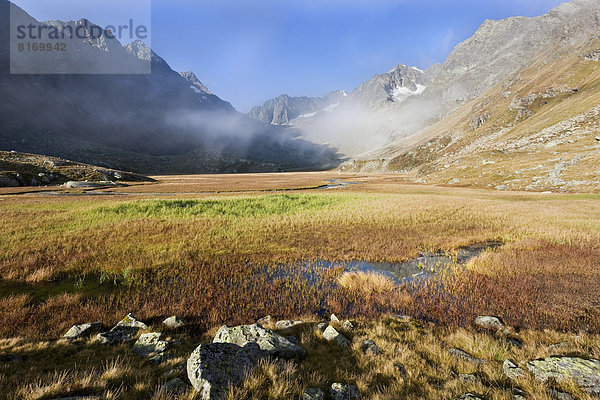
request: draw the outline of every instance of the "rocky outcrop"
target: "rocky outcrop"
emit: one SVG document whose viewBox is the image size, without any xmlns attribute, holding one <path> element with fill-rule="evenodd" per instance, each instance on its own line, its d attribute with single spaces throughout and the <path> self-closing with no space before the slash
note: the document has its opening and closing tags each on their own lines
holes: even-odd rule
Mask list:
<svg viewBox="0 0 600 400">
<path fill-rule="evenodd" d="M 544 382 L 550 379 L 553 379 L 560 383 L 569 380 L 573 380 L 584 390 L 593 395 L 600 395 L 600 360 L 593 360 L 571 357 L 563 357 L 553 356 L 545 359 L 535 360 L 528 362 L 527 366 L 530 372 L 539 380 Z"/>
<path fill-rule="evenodd" d="M 223 326 L 218 330 L 212 343 L 232 343 L 240 346 L 244 346 L 249 343 L 255 343 L 266 354 L 272 356 L 290 359 L 303 357 L 306 355 L 306 351 L 298 345 L 292 343 L 285 338 L 267 329 L 262 328 L 259 324 L 245 325 L 233 327 Z"/>
<path fill-rule="evenodd" d="M 238 385 L 242 382 L 246 375 L 256 364 L 263 354 L 256 343 L 249 343 L 242 347 L 232 343 L 212 343 L 199 345 L 193 352 L 187 362 L 187 373 L 190 381 L 195 390 L 199 392 L 202 400 L 215 400 L 222 399 L 226 394 L 229 387 Z"/>
<path fill-rule="evenodd" d="M 110 331 L 101 333 L 97 335 L 97 340 L 103 344 L 116 344 L 133 341 L 135 337 L 140 329 L 148 329 L 147 325 L 142 322 L 137 320 L 132 314 L 129 314 L 120 321 Z"/>
</svg>

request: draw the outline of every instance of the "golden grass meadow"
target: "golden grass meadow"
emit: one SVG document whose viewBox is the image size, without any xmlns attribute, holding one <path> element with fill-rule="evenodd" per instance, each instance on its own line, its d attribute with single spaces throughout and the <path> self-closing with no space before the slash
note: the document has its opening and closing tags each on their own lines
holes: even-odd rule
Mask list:
<svg viewBox="0 0 600 400">
<path fill-rule="evenodd" d="M 492 399 L 511 399 L 515 383 L 502 376 L 502 362 L 508 358 L 523 361 L 555 354 L 548 346 L 562 342 L 559 353 L 600 358 L 600 195 L 512 192 L 405 184 L 399 176 L 322 173 L 299 173 L 286 175 L 158 177 L 158 182 L 114 189 L 83 192 L 61 189 L 56 193 L 0 193 L 0 375 L 1 399 L 47 399 L 78 396 L 103 399 L 196 398 L 193 390 L 174 397 L 159 390 L 166 379 L 182 373 L 174 369 L 198 344 L 208 342 L 220 325 L 250 324 L 269 314 L 276 319 L 299 319 L 307 323 L 283 332 L 297 337 L 309 354 L 301 363 L 263 361 L 242 385 L 230 390 L 230 399 L 298 399 L 305 387 L 324 387 L 340 379 L 354 382 L 366 399 L 450 399 L 470 391 Z M 177 315 L 189 322 L 184 329 L 165 332 L 173 341 L 175 358 L 155 365 L 138 357 L 127 345 L 101 346 L 93 340 L 57 341 L 74 324 L 99 321 L 110 327 L 130 312 L 155 329 L 166 316 Z M 377 272 L 345 272 L 344 261 L 401 263 L 428 252 L 456 253 L 466 245 L 500 242 L 466 263 L 445 268 L 426 280 L 398 282 Z M 356 329 L 346 334 L 355 340 L 349 349 L 338 349 L 314 332 L 314 325 L 332 313 L 355 322 Z M 505 338 L 480 332 L 471 326 L 477 315 L 497 315 L 524 344 L 519 348 L 508 345 Z M 550 399 L 551 394 L 529 375 L 516 383 L 532 399 Z M 446 351 L 452 347 L 468 348 L 472 354 L 491 361 L 479 367 L 454 358 Z M 359 352 L 361 340 L 374 339 L 384 353 L 378 357 Z M 333 189 L 310 190 L 327 183 L 326 178 L 360 183 Z M 579 398 L 590 397 L 568 381 L 557 386 Z M 398 373 L 399 362 L 406 372 Z"/>
</svg>

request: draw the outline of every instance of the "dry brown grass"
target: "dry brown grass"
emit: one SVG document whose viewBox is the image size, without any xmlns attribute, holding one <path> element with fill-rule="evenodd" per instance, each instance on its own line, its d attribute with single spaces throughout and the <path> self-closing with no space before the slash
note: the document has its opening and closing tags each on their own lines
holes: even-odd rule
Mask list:
<svg viewBox="0 0 600 400">
<path fill-rule="evenodd" d="M 387 293 L 391 292 L 396 288 L 396 284 L 391 278 L 379 273 L 371 272 L 345 272 L 337 279 L 340 286 L 352 292 L 358 292 L 368 296 L 377 293 Z"/>
</svg>

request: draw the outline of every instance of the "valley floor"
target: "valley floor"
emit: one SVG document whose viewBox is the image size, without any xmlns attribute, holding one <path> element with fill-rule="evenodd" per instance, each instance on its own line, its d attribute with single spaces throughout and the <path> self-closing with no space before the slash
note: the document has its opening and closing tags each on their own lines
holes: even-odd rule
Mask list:
<svg viewBox="0 0 600 400">
<path fill-rule="evenodd" d="M 156 389 L 173 374 L 162 374 L 184 360 L 197 344 L 210 340 L 219 326 L 252 323 L 269 313 L 278 319 L 298 318 L 316 322 L 332 313 L 356 322 L 357 330 L 346 334 L 354 339 L 350 349 L 339 349 L 313 332 L 315 323 L 301 325 L 284 334 L 294 334 L 309 354 L 301 363 L 263 363 L 231 398 L 299 398 L 305 386 L 327 387 L 336 381 L 353 382 L 367 399 L 419 398 L 448 399 L 470 392 L 496 399 L 511 398 L 513 385 L 520 387 L 533 399 L 549 399 L 548 388 L 527 375 L 514 383 L 502 376 L 502 362 L 510 357 L 519 363 L 555 354 L 600 358 L 600 195 L 515 192 L 413 185 L 398 175 L 307 173 L 154 177 L 158 181 L 110 189 L 76 190 L 57 187 L 0 189 L 0 381 L 5 398 L 49 399 L 79 395 L 99 395 L 103 398 L 162 398 Z M 56 342 L 74 324 L 99 321 L 109 328 L 130 311 L 156 329 L 165 317 L 177 314 L 189 322 L 186 327 L 164 333 L 172 338 L 172 359 L 154 365 L 133 354 L 130 345 L 103 346 L 92 341 Z M 402 263 L 428 252 L 458 253 L 464 245 L 501 243 L 464 264 L 456 264 L 433 271 L 430 279 L 395 282 L 374 272 L 361 274 L 343 269 L 346 261 Z M 477 315 L 498 315 L 524 344 L 522 348 L 513 347 L 504 337 L 473 330 L 472 323 Z M 490 362 L 480 366 L 457 359 L 447 352 L 455 346 Z M 364 355 L 361 350 L 362 339 L 372 339 L 383 349 L 383 356 Z M 581 398 L 588 396 L 570 382 L 561 382 L 559 388 Z M 412 322 L 397 322 L 391 315 L 410 315 Z M 403 363 L 406 375 L 393 367 Z"/>
</svg>

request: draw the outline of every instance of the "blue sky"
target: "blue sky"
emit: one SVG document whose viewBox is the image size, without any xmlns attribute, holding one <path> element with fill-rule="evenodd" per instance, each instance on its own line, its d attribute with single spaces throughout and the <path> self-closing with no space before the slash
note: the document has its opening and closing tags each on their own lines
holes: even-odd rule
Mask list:
<svg viewBox="0 0 600 400">
<path fill-rule="evenodd" d="M 485 19 L 500 19 L 512 16 L 540 16 L 563 1 L 557 0 L 126 0 L 56 0 L 52 1 L 16 0 L 18 4 L 38 19 L 74 19 L 85 17 L 103 26 L 119 23 L 133 16 L 143 24 L 149 17 L 147 4 L 152 1 L 152 47 L 177 71 L 192 70 L 215 93 L 242 111 L 280 94 L 318 96 L 335 89 L 351 90 L 377 73 L 384 72 L 400 63 L 426 68 L 437 62 L 443 62 L 455 45 L 471 36 Z"/>
</svg>

